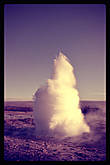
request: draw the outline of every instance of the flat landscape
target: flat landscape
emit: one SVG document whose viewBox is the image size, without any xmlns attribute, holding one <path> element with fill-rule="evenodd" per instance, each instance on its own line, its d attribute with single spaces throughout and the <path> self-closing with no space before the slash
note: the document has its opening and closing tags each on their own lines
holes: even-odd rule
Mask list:
<svg viewBox="0 0 110 165">
<path fill-rule="evenodd" d="M 13 101 L 8 102 L 5 102 L 4 117 L 4 159 L 8 161 L 101 161 L 106 160 L 106 106 L 106 102 L 102 101 L 81 101 L 80 104 L 83 113 L 86 121 L 87 123 L 90 127 L 90 133 L 84 133 L 81 135 L 73 137 L 69 137 L 62 139 L 57 137 L 43 136 L 36 136 L 35 131 L 35 126 L 33 118 L 33 106 L 32 108 L 33 102 L 31 101 Z"/>
</svg>

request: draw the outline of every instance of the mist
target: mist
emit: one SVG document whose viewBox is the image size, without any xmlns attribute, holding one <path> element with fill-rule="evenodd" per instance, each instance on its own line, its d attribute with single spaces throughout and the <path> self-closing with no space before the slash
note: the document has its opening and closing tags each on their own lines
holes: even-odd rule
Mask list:
<svg viewBox="0 0 110 165">
<path fill-rule="evenodd" d="M 34 122 L 36 126 L 36 135 L 51 135 L 53 136 L 58 135 L 66 137 L 74 136 L 82 134 L 84 132 L 90 132 L 90 129 L 85 120 L 80 108 L 79 104 L 80 100 L 78 91 L 76 88 L 76 80 L 73 67 L 70 63 L 69 59 L 68 59 L 61 51 L 54 61 L 53 64 L 53 69 L 51 77 L 47 81 L 46 83 L 35 92 L 34 99 L 34 108 L 33 106 L 34 114 Z"/>
</svg>

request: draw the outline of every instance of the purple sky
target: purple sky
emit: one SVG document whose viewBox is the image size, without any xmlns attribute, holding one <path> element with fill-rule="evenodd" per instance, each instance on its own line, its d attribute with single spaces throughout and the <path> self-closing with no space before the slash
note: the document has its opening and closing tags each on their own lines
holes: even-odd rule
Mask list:
<svg viewBox="0 0 110 165">
<path fill-rule="evenodd" d="M 31 100 L 32 96 L 39 87 L 44 84 L 46 80 L 51 76 L 53 60 L 61 49 L 70 60 L 74 68 L 77 82 L 77 87 L 81 100 L 104 100 L 105 86 L 105 75 L 106 42 L 106 10 L 105 5 L 72 5 L 68 5 L 64 4 L 60 5 L 40 5 L 36 4 L 20 5 L 16 4 L 12 5 L 5 5 L 5 18 L 4 22 L 5 26 L 5 35 L 4 33 L 5 41 L 5 98 L 9 99 L 10 98 L 20 100 Z"/>
</svg>

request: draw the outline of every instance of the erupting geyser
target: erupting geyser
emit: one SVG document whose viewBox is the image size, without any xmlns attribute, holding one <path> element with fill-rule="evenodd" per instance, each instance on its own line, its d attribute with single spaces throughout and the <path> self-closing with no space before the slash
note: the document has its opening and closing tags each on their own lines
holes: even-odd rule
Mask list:
<svg viewBox="0 0 110 165">
<path fill-rule="evenodd" d="M 89 132 L 90 130 L 84 119 L 84 117 L 79 106 L 79 98 L 77 89 L 75 88 L 76 82 L 75 76 L 74 74 L 72 65 L 70 64 L 68 59 L 64 54 L 60 52 L 58 57 L 54 60 L 54 65 L 53 72 L 51 78 L 52 79 L 48 79 L 46 85 L 42 87 L 37 90 L 34 96 L 34 115 L 35 119 L 34 121 L 36 125 L 36 134 L 39 135 L 54 135 L 56 134 L 66 136 L 73 136 L 78 135 L 84 132 Z"/>
</svg>

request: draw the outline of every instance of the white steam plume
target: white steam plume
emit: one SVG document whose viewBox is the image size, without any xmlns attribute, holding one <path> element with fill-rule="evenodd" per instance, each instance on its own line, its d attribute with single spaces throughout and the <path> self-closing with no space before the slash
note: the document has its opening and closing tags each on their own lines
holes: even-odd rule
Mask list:
<svg viewBox="0 0 110 165">
<path fill-rule="evenodd" d="M 39 135 L 51 134 L 53 135 L 58 134 L 65 136 L 73 136 L 78 135 L 84 132 L 89 132 L 90 130 L 84 119 L 84 117 L 79 106 L 79 98 L 77 89 L 75 88 L 76 82 L 75 76 L 74 74 L 72 65 L 70 64 L 68 59 L 64 54 L 60 52 L 58 57 L 54 60 L 54 64 L 53 73 L 50 80 L 49 78 L 45 86 L 38 89 L 35 94 L 34 99 L 34 113 L 36 128 L 36 134 Z"/>
</svg>

